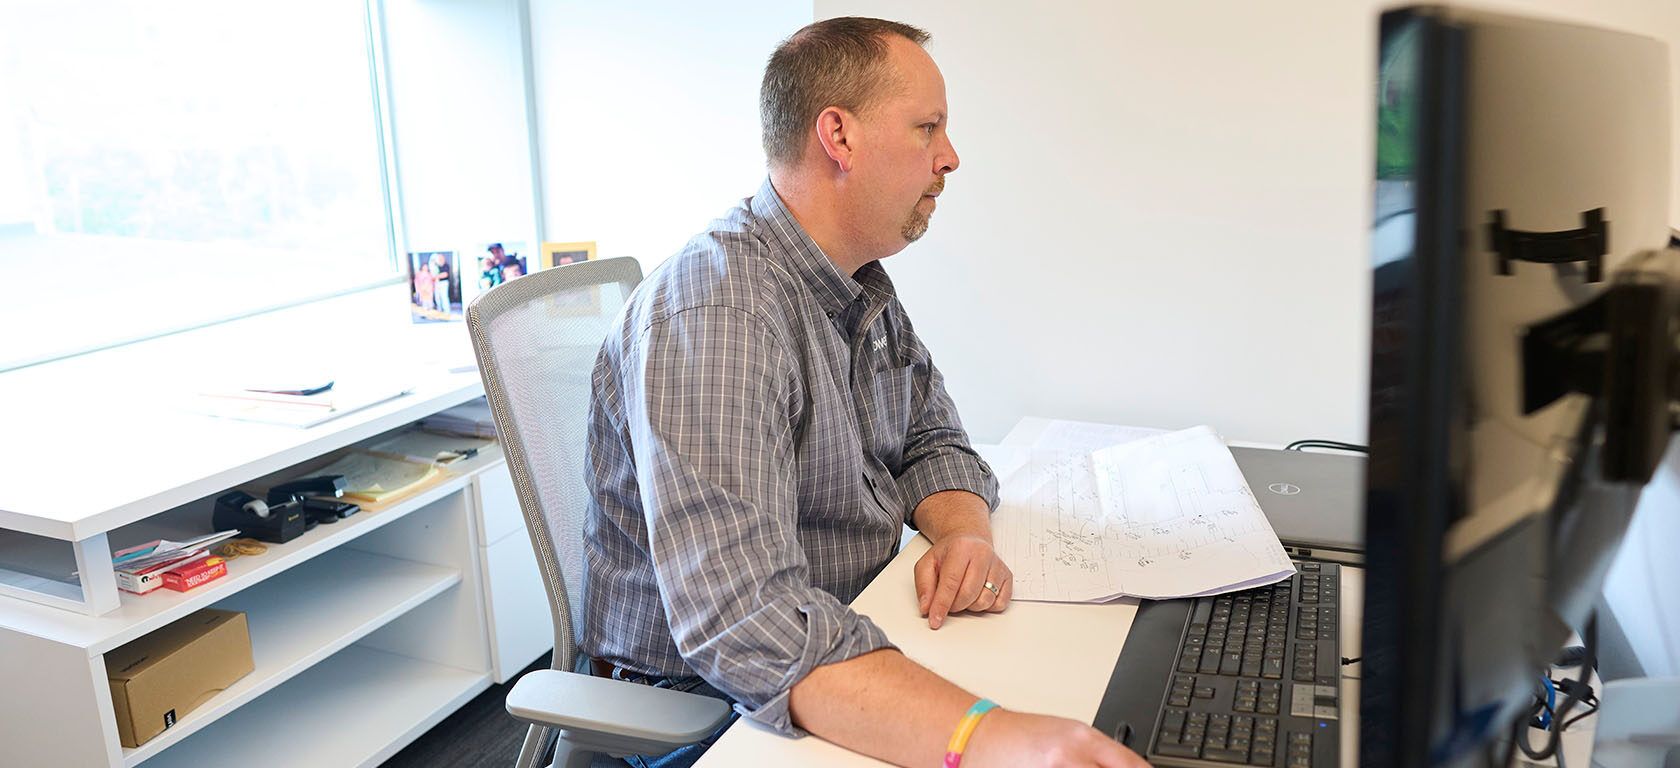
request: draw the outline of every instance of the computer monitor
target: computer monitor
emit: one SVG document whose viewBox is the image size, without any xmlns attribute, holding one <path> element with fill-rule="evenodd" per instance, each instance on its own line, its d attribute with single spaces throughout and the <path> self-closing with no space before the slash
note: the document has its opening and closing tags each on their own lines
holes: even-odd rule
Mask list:
<svg viewBox="0 0 1680 768">
<path fill-rule="evenodd" d="M 1528 712 L 1540 677 L 1573 630 L 1582 631 L 1639 494 L 1669 437 L 1673 377 L 1675 253 L 1666 253 L 1671 142 L 1667 50 L 1658 40 L 1599 29 L 1439 6 L 1390 11 L 1381 16 L 1378 75 L 1366 576 L 1360 700 L 1362 767 L 1504 764 L 1516 722 Z"/>
</svg>

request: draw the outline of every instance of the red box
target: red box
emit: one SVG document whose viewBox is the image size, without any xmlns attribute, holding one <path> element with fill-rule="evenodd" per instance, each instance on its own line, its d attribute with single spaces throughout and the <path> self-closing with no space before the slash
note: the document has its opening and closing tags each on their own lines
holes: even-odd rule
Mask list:
<svg viewBox="0 0 1680 768">
<path fill-rule="evenodd" d="M 163 572 L 163 586 L 175 591 L 184 592 L 225 575 L 227 571 L 225 559 L 217 556 L 213 556 Z"/>
</svg>

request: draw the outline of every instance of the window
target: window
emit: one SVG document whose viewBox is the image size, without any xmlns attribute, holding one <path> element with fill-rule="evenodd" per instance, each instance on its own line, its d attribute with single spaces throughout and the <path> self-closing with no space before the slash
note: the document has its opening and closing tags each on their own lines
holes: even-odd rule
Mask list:
<svg viewBox="0 0 1680 768">
<path fill-rule="evenodd" d="M 197 0 L 25 0 L 0 7 L 0 286 L 0 369 L 186 328 L 390 280 L 397 270 L 373 43 L 368 5 L 344 0 L 303 0 L 266 4 Z"/>
</svg>

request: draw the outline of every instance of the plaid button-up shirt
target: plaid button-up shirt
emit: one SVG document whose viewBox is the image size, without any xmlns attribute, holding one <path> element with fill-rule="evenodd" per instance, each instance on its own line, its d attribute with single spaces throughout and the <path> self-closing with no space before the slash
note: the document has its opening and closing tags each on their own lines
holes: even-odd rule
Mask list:
<svg viewBox="0 0 1680 768">
<path fill-rule="evenodd" d="M 798 735 L 786 707 L 790 688 L 816 667 L 892 645 L 875 623 L 846 607 L 892 557 L 917 504 L 938 491 L 961 488 L 997 504 L 997 480 L 971 447 L 949 395 L 879 263 L 870 263 L 850 277 L 837 268 L 793 218 L 767 179 L 756 194 L 716 221 L 639 284 L 596 360 L 589 432 L 590 504 L 586 527 L 584 652 L 634 671 L 665 676 L 698 675 L 737 700 L 739 712 L 784 733 Z"/>
</svg>

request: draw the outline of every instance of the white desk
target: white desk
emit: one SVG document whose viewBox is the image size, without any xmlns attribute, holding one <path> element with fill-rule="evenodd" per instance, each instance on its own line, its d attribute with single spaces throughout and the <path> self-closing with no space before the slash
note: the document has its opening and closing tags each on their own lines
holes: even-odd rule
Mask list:
<svg viewBox="0 0 1680 768">
<path fill-rule="evenodd" d="M 908 657 L 973 693 L 993 699 L 1005 708 L 1062 716 L 1086 722 L 1093 720 L 1137 608 L 1137 601 L 1128 599 L 1098 605 L 1014 602 L 1003 614 L 952 615 L 940 630 L 930 630 L 918 611 L 912 579 L 914 562 L 930 547 L 925 537 L 917 536 L 856 599 L 851 607 L 875 621 Z M 886 765 L 817 738 L 789 739 L 744 720 L 731 727 L 698 763 L 697 768 L 720 768 L 747 765 L 797 765 L 818 768 Z M 1346 649 L 1359 647 L 1363 572 L 1343 565 L 1341 630 Z M 1357 765 L 1357 732 L 1353 718 L 1342 719 L 1341 741 L 1344 766 Z M 1358 701 L 1358 679 L 1343 675 L 1343 701 Z M 1357 674 L 1358 665 L 1343 668 L 1347 674 Z M 1138 733 L 1133 739 L 1141 743 L 1150 734 Z"/>
<path fill-rule="evenodd" d="M 0 761 L 8 765 L 124 766 L 217 763 L 236 753 L 242 765 L 375 765 L 487 687 L 528 664 L 552 645 L 552 627 L 538 569 L 499 449 L 450 466 L 456 476 L 395 504 L 317 528 L 260 556 L 231 559 L 227 576 L 186 593 L 117 594 L 108 551 L 159 537 L 178 539 L 209 531 L 211 500 L 228 488 L 278 473 L 289 477 L 356 445 L 483 394 L 477 372 L 449 373 L 450 366 L 472 361 L 463 324 L 410 325 L 401 285 L 1 374 L 6 437 L 0 444 L 0 605 Z M 135 749 L 119 747 L 103 656 L 111 649 L 206 606 L 247 611 L 256 670 Z M 333 371 L 371 371 L 400 377 L 413 393 L 308 429 L 220 420 L 186 410 L 194 394 L 227 371 L 260 367 L 266 358 Z M 78 584 L 61 579 L 74 568 L 85 574 Z"/>
</svg>

